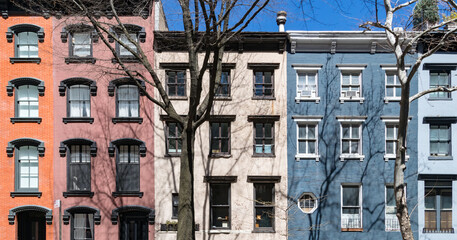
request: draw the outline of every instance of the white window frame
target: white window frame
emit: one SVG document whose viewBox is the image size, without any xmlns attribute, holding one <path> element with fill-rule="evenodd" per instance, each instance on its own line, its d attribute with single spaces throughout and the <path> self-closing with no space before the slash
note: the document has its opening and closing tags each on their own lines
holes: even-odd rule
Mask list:
<svg viewBox="0 0 457 240">
<path fill-rule="evenodd" d="M 399 118 L 394 116 L 382 116 L 381 119 L 384 123 L 385 124 L 384 129 L 384 137 L 385 135 L 384 142 L 384 160 L 387 161 L 391 160 L 395 160 L 396 156 L 396 153 L 392 154 L 387 154 L 386 150 L 387 148 L 387 126 L 395 126 L 396 129 L 395 134 L 398 139 L 398 132 Z M 407 152 L 405 157 L 406 161 L 409 159 L 409 156 Z M 395 148 L 396 146 L 399 143 L 395 143 Z M 410 118 L 409 117 L 408 122 L 412 119 Z"/>
<path fill-rule="evenodd" d="M 363 161 L 365 157 L 363 154 L 363 129 L 362 125 L 365 120 L 368 117 L 364 116 L 338 116 L 336 117 L 340 124 L 340 142 L 339 140 L 340 148 L 340 160 L 343 161 L 347 159 L 358 159 L 361 161 Z M 344 155 L 342 151 L 343 149 L 343 125 L 351 125 L 351 129 L 353 124 L 354 125 L 359 125 L 359 145 L 358 149 L 359 149 L 358 153 L 355 154 L 351 153 L 344 153 Z"/>
<path fill-rule="evenodd" d="M 363 87 L 362 89 L 363 83 L 363 71 L 366 67 L 368 65 L 364 64 L 337 64 L 337 67 L 340 71 L 340 103 L 344 103 L 346 101 L 358 101 L 362 104 L 365 100 L 363 96 Z M 343 96 L 343 90 L 342 92 L 343 82 L 343 74 L 345 73 L 359 73 L 359 94 L 358 96 L 350 97 Z"/>
<path fill-rule="evenodd" d="M 310 214 L 314 213 L 318 206 L 318 200 L 315 195 L 311 192 L 305 192 L 300 195 L 300 196 L 297 200 L 297 205 L 300 210 L 304 213 L 306 214 Z M 314 205 L 312 209 L 308 211 L 304 210 L 300 205 L 301 199 L 306 195 L 310 196 L 313 201 L 314 201 Z"/>
<path fill-rule="evenodd" d="M 390 97 L 386 95 L 387 91 L 387 75 L 393 73 L 394 73 L 394 78 L 398 84 L 391 85 L 389 86 L 394 86 L 394 88 L 400 87 L 401 89 L 401 83 L 398 77 L 397 73 L 397 69 L 396 65 L 388 64 L 383 64 L 379 66 L 382 68 L 380 69 L 384 70 L 384 78 L 385 76 L 384 84 L 385 88 L 383 89 L 385 90 L 384 95 L 384 101 L 385 103 L 392 102 L 399 102 L 401 99 L 401 94 L 400 96 L 396 96 Z M 404 69 L 408 70 L 411 68 L 408 66 Z M 394 93 L 396 92 L 395 90 Z"/>
<path fill-rule="evenodd" d="M 321 102 L 320 101 L 319 93 L 319 77 L 318 79 L 319 74 L 318 73 L 320 69 L 321 69 L 323 65 L 317 64 L 292 64 L 292 67 L 295 69 L 296 73 L 296 92 L 295 90 L 296 95 L 295 100 L 297 104 L 301 101 L 314 101 L 317 103 Z M 315 74 L 316 88 L 316 89 L 315 93 L 310 95 L 311 96 L 300 96 L 298 88 L 299 78 L 300 73 L 301 74 Z M 306 77 L 306 82 L 308 82 L 308 77 Z"/>
<path fill-rule="evenodd" d="M 295 157 L 296 161 L 298 161 L 302 159 L 314 159 L 315 161 L 319 161 L 320 157 L 319 152 L 319 122 L 321 121 L 322 117 L 323 116 L 292 116 L 292 118 L 296 123 L 296 153 Z M 315 132 L 316 144 L 315 148 L 316 150 L 315 154 L 307 154 L 299 153 L 298 141 L 299 139 L 299 126 L 301 125 L 315 125 Z"/>
<path fill-rule="evenodd" d="M 385 187 L 385 216 L 384 220 L 385 224 L 385 231 L 388 232 L 399 232 L 400 230 L 400 226 L 396 214 L 394 214 L 391 216 L 392 214 L 387 214 L 387 207 L 388 209 L 387 202 L 387 188 L 390 187 L 394 188 L 394 185 L 392 184 L 386 184 Z M 389 221 L 393 221 L 395 225 L 395 227 L 399 227 L 397 228 L 391 228 L 393 227 L 388 228 L 388 224 L 386 223 Z M 394 201 L 395 199 L 395 189 L 394 191 Z M 405 189 L 405 195 L 406 193 L 406 187 Z M 393 208 L 396 209 L 396 206 Z"/>
<path fill-rule="evenodd" d="M 362 188 L 362 184 L 360 183 L 342 183 L 340 186 L 340 213 L 341 219 L 340 226 L 342 230 L 345 229 L 355 229 L 353 228 L 347 228 L 343 227 L 343 188 L 346 187 L 358 187 L 359 189 L 359 205 L 360 225 L 359 229 L 363 229 L 363 199 L 362 192 L 363 194 Z"/>
</svg>

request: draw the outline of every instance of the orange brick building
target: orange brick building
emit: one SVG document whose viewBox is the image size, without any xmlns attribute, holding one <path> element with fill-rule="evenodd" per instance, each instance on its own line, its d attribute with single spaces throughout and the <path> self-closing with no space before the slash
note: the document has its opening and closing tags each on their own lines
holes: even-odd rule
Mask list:
<svg viewBox="0 0 457 240">
<path fill-rule="evenodd" d="M 53 205 L 53 107 L 52 46 L 52 21 L 43 17 L 27 16 L 1 0 L 2 19 L 0 25 L 0 32 L 4 33 L 0 40 L 0 136 L 0 145 L 3 149 L 0 156 L 0 167 L 2 171 L 0 178 L 0 239 L 54 239 L 54 232 L 52 215 Z"/>
</svg>

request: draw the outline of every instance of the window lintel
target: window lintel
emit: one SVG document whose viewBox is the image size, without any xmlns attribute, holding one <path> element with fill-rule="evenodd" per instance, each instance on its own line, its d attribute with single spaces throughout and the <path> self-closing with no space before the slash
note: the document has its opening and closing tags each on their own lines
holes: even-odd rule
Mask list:
<svg viewBox="0 0 457 240">
<path fill-rule="evenodd" d="M 248 115 L 248 122 L 272 122 L 279 121 L 280 119 L 280 115 Z"/>
<path fill-rule="evenodd" d="M 336 64 L 336 66 L 339 70 L 344 71 L 360 71 L 360 72 L 366 68 L 367 66 L 367 64 Z"/>
<path fill-rule="evenodd" d="M 248 69 L 256 69 L 254 70 L 261 69 L 266 69 L 271 70 L 278 69 L 280 65 L 280 63 L 248 63 L 247 66 Z"/>
<path fill-rule="evenodd" d="M 26 78 L 17 78 L 9 81 L 7 87 L 7 95 L 9 96 L 13 96 L 14 88 L 16 88 L 23 85 L 32 85 L 37 86 L 38 90 L 39 96 L 44 96 L 45 88 L 44 83 L 45 82 L 36 78 L 24 77 Z"/>
<path fill-rule="evenodd" d="M 247 182 L 254 183 L 279 183 L 281 180 L 281 176 L 247 176 Z"/>
<path fill-rule="evenodd" d="M 304 123 L 317 123 L 321 121 L 323 117 L 324 116 L 317 116 L 299 115 L 293 115 L 292 118 L 295 122 Z"/>
<path fill-rule="evenodd" d="M 6 148 L 7 155 L 8 157 L 12 157 L 13 155 L 14 149 L 22 146 L 26 146 L 30 145 L 31 146 L 35 146 L 38 148 L 38 152 L 40 157 L 44 157 L 45 149 L 44 142 L 36 139 L 30 138 L 21 138 L 13 140 L 9 142 L 8 141 L 8 146 Z"/>
<path fill-rule="evenodd" d="M 155 222 L 155 209 L 152 209 L 147 207 L 136 205 L 125 205 L 127 206 L 122 206 L 113 210 L 112 211 L 111 217 L 111 221 L 113 225 L 117 225 L 119 216 L 119 213 L 130 212 L 128 211 L 142 212 L 147 216 L 149 225 L 153 225 Z"/>
<path fill-rule="evenodd" d="M 423 123 L 426 124 L 453 124 L 457 123 L 457 117 L 453 117 L 447 116 L 449 117 L 424 117 L 423 119 Z"/>
<path fill-rule="evenodd" d="M 231 122 L 235 121 L 236 117 L 236 115 L 212 115 L 209 117 L 209 121 L 212 122 Z"/>
<path fill-rule="evenodd" d="M 145 28 L 137 25 L 131 24 L 124 24 L 124 26 L 129 33 L 132 34 L 137 34 L 137 36 L 140 42 L 143 43 L 145 42 L 146 38 L 146 33 Z M 115 26 L 110 29 L 110 32 L 117 35 L 122 34 L 124 33 L 123 28 L 122 30 L 121 26 Z M 108 35 L 108 39 L 110 43 L 113 43 L 114 42 L 114 38 L 110 35 Z"/>
<path fill-rule="evenodd" d="M 60 82 L 59 89 L 59 95 L 61 96 L 65 96 L 66 89 L 73 85 L 78 85 L 76 84 L 84 85 L 88 85 L 90 89 L 91 96 L 96 96 L 97 92 L 97 87 L 96 82 L 90 79 L 84 78 L 68 78 L 70 79 L 66 79 Z"/>
<path fill-rule="evenodd" d="M 139 147 L 139 153 L 141 157 L 145 157 L 147 149 L 144 142 L 140 140 L 132 138 L 121 138 L 123 139 L 118 139 L 111 142 L 109 147 L 108 148 L 108 152 L 110 157 L 114 157 L 115 152 L 115 148 L 119 145 L 124 145 L 122 144 L 129 145 L 138 145 Z"/>
<path fill-rule="evenodd" d="M 457 68 L 457 64 L 455 63 L 424 63 L 423 66 L 423 70 L 449 70 L 447 71 L 456 70 Z"/>
<path fill-rule="evenodd" d="M 94 214 L 94 224 L 96 225 L 100 225 L 101 219 L 101 217 L 99 209 L 93 207 L 85 206 L 75 206 L 65 209 L 63 217 L 62 215 L 63 224 L 68 226 L 71 215 L 71 214 L 78 213 L 90 213 Z"/>
<path fill-rule="evenodd" d="M 233 183 L 237 182 L 237 176 L 204 176 L 204 182 L 207 183 Z"/>
<path fill-rule="evenodd" d="M 66 43 L 68 38 L 68 35 L 74 33 L 78 33 L 89 32 L 90 34 L 91 40 L 95 43 L 97 43 L 99 38 L 97 33 L 95 29 L 94 28 L 90 26 L 85 24 L 80 23 L 78 24 L 74 24 L 64 27 L 60 33 L 60 35 L 62 43 Z"/>
<path fill-rule="evenodd" d="M 316 72 L 321 69 L 323 65 L 321 64 L 292 64 L 291 66 L 298 72 Z"/>
<path fill-rule="evenodd" d="M 364 122 L 367 118 L 367 116 L 336 116 L 336 118 L 338 122 L 347 123 L 360 123 Z"/>
<path fill-rule="evenodd" d="M 114 94 L 115 88 L 121 85 L 131 84 L 132 85 L 138 86 L 137 83 L 141 86 L 138 88 L 140 96 L 144 96 L 145 95 L 146 87 L 145 83 L 143 80 L 137 79 L 133 79 L 126 77 L 124 78 L 120 78 L 113 80 L 109 82 L 108 91 L 109 96 L 114 96 Z"/>
<path fill-rule="evenodd" d="M 61 142 L 60 144 L 59 151 L 60 157 L 64 157 L 66 156 L 67 148 L 72 145 L 90 145 L 90 153 L 91 157 L 96 157 L 97 151 L 97 147 L 96 142 L 92 141 L 88 139 L 80 138 L 73 138 Z"/>
<path fill-rule="evenodd" d="M 18 24 L 8 28 L 8 30 L 6 33 L 7 42 L 11 43 L 13 40 L 13 35 L 16 33 L 29 31 L 32 32 L 36 32 L 38 37 L 39 42 L 44 42 L 44 39 L 45 35 L 44 30 L 42 27 L 32 24 Z"/>
</svg>

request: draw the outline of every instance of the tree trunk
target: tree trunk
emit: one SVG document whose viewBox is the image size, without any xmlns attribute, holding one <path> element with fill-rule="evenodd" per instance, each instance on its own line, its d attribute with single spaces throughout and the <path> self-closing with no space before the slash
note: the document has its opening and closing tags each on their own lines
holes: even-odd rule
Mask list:
<svg viewBox="0 0 457 240">
<path fill-rule="evenodd" d="M 182 151 L 180 159 L 180 177 L 179 188 L 178 225 L 177 240 L 195 240 L 195 221 L 194 217 L 195 213 L 194 208 L 194 188 L 193 184 L 194 178 L 194 155 L 193 148 L 194 150 L 195 133 L 192 128 L 192 126 L 186 126 L 182 134 Z"/>
<path fill-rule="evenodd" d="M 406 137 L 408 124 L 409 110 L 410 105 L 409 101 L 410 87 L 410 83 L 408 82 L 402 85 L 401 99 L 400 106 L 400 112 L 398 134 L 398 140 L 396 152 L 396 156 L 394 174 L 394 184 L 396 204 L 397 210 L 396 214 L 399 221 L 401 233 L 404 240 L 413 240 L 414 238 L 411 227 L 407 204 L 406 199 L 406 194 L 405 192 L 406 188 L 404 176 L 404 173 L 406 169 L 405 160 L 406 162 Z"/>
</svg>

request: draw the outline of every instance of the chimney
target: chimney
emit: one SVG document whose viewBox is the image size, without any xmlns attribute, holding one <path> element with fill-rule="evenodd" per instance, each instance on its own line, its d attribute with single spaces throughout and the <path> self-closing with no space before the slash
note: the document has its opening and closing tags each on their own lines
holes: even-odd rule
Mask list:
<svg viewBox="0 0 457 240">
<path fill-rule="evenodd" d="M 280 11 L 277 13 L 277 17 L 276 21 L 279 27 L 279 32 L 283 32 L 285 31 L 285 27 L 283 26 L 285 26 L 287 13 L 284 11 Z"/>
</svg>

